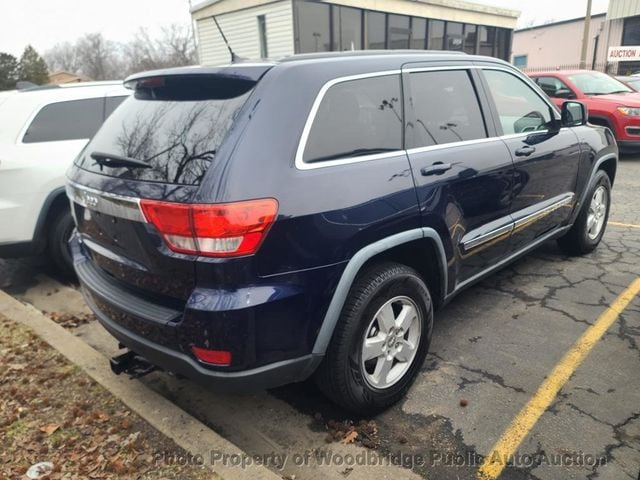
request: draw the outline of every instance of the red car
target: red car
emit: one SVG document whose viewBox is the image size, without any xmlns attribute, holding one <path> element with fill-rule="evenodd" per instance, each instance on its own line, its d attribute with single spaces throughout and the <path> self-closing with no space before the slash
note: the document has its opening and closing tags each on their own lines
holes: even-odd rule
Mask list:
<svg viewBox="0 0 640 480">
<path fill-rule="evenodd" d="M 609 127 L 613 132 L 621 151 L 627 153 L 640 151 L 640 94 L 618 80 L 604 73 L 586 70 L 567 70 L 563 71 L 536 72 L 529 75 L 554 102 L 559 107 L 569 99 L 575 99 L 586 104 L 590 123 Z"/>
</svg>

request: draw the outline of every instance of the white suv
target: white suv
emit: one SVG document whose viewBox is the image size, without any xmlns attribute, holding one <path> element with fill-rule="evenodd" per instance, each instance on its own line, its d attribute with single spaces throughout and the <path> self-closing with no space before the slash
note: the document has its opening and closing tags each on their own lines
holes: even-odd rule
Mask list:
<svg viewBox="0 0 640 480">
<path fill-rule="evenodd" d="M 67 272 L 72 272 L 70 256 L 67 247 L 67 241 L 74 227 L 64 187 L 66 170 L 109 115 L 131 92 L 123 87 L 121 82 L 89 82 L 68 85 L 36 87 L 21 91 L 3 92 L 0 98 L 0 257 L 11 257 L 38 254 L 46 250 L 57 267 Z"/>
</svg>

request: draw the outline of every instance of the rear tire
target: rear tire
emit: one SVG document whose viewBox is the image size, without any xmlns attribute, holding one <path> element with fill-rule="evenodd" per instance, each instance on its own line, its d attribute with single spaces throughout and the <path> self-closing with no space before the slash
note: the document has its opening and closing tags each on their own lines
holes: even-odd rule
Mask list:
<svg viewBox="0 0 640 480">
<path fill-rule="evenodd" d="M 599 170 L 596 174 L 593 182 L 586 196 L 585 201 L 573 226 L 565 235 L 557 240 L 558 245 L 566 254 L 575 256 L 590 253 L 598 246 L 605 232 L 611 203 L 611 185 L 609 177 L 603 170 Z"/>
<path fill-rule="evenodd" d="M 378 413 L 402 399 L 414 381 L 424 361 L 431 339 L 433 323 L 433 308 L 428 288 L 415 270 L 401 264 L 386 262 L 370 266 L 356 280 L 350 291 L 324 359 L 315 375 L 316 384 L 325 395 L 342 407 L 361 416 Z"/>
<path fill-rule="evenodd" d="M 47 246 L 47 253 L 51 261 L 58 271 L 66 277 L 72 277 L 74 274 L 73 263 L 68 243 L 74 228 L 74 223 L 70 211 L 66 208 L 56 213 L 51 220 L 48 231 Z"/>
</svg>

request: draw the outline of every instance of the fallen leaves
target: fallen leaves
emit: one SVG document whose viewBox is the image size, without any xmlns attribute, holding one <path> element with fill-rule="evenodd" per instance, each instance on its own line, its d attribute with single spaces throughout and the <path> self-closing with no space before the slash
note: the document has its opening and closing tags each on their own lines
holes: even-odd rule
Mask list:
<svg viewBox="0 0 640 480">
<path fill-rule="evenodd" d="M 39 430 L 49 436 L 53 434 L 55 432 L 60 428 L 60 425 L 52 423 L 51 423 L 39 428 L 41 429 Z"/>
<path fill-rule="evenodd" d="M 76 328 L 81 325 L 97 320 L 94 314 L 75 314 L 51 312 L 44 312 L 50 319 L 67 329 Z"/>
<path fill-rule="evenodd" d="M 158 451 L 175 452 L 176 456 L 184 456 L 184 452 L 98 385 L 79 369 L 72 365 L 45 343 L 25 328 L 9 321 L 0 314 L 0 323 L 3 333 L 0 337 L 0 478 L 28 480 L 27 471 L 32 467 L 31 474 L 43 480 L 80 479 L 106 480 L 111 479 L 170 478 L 211 479 L 211 472 L 194 466 L 156 463 L 152 453 Z"/>
<path fill-rule="evenodd" d="M 342 440 L 342 444 L 350 444 L 355 442 L 358 437 L 358 432 L 354 430 L 352 430 L 347 433 Z"/>
<path fill-rule="evenodd" d="M 329 420 L 325 423 L 321 414 L 317 413 L 314 417 L 317 422 L 324 426 L 327 431 L 327 435 L 325 439 L 325 443 L 340 442 L 345 445 L 352 444 L 358 444 L 370 449 L 376 449 L 379 445 L 379 441 L 378 428 L 376 422 L 372 420 L 361 420 L 356 423 L 351 420 L 345 420 L 340 422 L 333 420 Z"/>
</svg>

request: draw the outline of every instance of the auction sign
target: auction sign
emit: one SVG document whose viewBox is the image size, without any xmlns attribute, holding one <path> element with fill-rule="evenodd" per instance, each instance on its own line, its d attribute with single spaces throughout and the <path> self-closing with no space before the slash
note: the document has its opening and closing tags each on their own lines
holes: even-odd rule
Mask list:
<svg viewBox="0 0 640 480">
<path fill-rule="evenodd" d="M 628 61 L 640 61 L 640 46 L 615 46 L 613 47 L 609 47 L 607 61 L 611 62 Z"/>
</svg>

